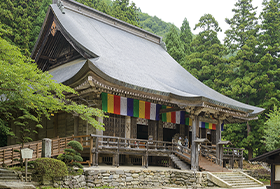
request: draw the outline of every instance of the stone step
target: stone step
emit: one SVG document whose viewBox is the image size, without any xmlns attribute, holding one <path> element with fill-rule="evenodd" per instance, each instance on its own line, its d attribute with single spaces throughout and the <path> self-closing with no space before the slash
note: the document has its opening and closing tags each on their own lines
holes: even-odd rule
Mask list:
<svg viewBox="0 0 280 189">
<path fill-rule="evenodd" d="M 18 175 L 13 172 L 8 172 L 6 173 L 0 172 L 0 177 L 5 176 L 11 176 Z"/>
<path fill-rule="evenodd" d="M 246 179 L 245 177 L 244 179 L 240 180 L 225 179 L 222 179 L 225 181 L 229 183 L 255 183 L 255 181 Z"/>
<path fill-rule="evenodd" d="M 232 186 L 232 188 L 250 188 L 257 187 L 261 187 L 261 185 L 240 185 L 238 186 Z"/>
<path fill-rule="evenodd" d="M 17 180 L 20 178 L 17 176 L 4 176 L 0 177 L 1 182 L 2 181 L 9 180 Z"/>
<path fill-rule="evenodd" d="M 0 168 L 0 173 L 14 173 L 14 171 L 13 170 L 3 169 Z"/>
<path fill-rule="evenodd" d="M 262 185 L 257 182 L 253 180 L 252 180 L 248 177 L 247 176 L 237 172 L 236 173 L 232 172 L 234 173 L 212 173 L 216 176 L 228 183 L 232 185 L 233 188 L 244 188 L 249 187 L 247 188 L 254 187 L 259 187 Z"/>
<path fill-rule="evenodd" d="M 171 154 L 170 157 L 173 162 L 176 166 L 182 170 L 187 170 L 188 168 L 188 166 L 176 156 L 173 154 Z"/>
</svg>

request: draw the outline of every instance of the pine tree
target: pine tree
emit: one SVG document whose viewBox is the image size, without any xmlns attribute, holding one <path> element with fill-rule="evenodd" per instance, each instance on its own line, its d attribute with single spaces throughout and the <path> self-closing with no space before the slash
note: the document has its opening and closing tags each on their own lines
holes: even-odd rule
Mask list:
<svg viewBox="0 0 280 189">
<path fill-rule="evenodd" d="M 226 68 L 225 60 L 223 58 L 224 48 L 221 44 L 217 36 L 217 32 L 221 31 L 218 23 L 215 19 L 211 14 L 206 14 L 201 17 L 198 24 L 196 24 L 195 29 L 200 29 L 201 31 L 191 43 L 192 51 L 190 55 L 186 56 L 184 64 L 185 69 L 187 70 L 201 81 L 213 89 L 222 88 L 221 85 L 225 78 L 224 78 L 226 74 L 223 74 Z"/>
<path fill-rule="evenodd" d="M 191 29 L 189 25 L 189 23 L 186 18 L 185 18 L 180 29 L 181 30 L 180 35 L 180 40 L 183 42 L 184 48 L 185 51 L 184 51 L 186 55 L 189 55 L 191 51 L 190 49 L 190 45 L 192 41 L 192 36 Z"/>
<path fill-rule="evenodd" d="M 40 1 L 38 0 L 31 1 L 27 0 L 14 1 L 8 0 L 3 0 L 0 4 L 0 22 L 4 25 L 3 28 L 5 29 L 9 29 L 11 32 L 7 35 L 3 35 L 3 38 L 15 45 L 21 48 L 22 52 L 26 55 L 29 55 L 32 48 L 31 46 L 30 48 L 30 42 L 33 24 L 34 21 L 37 17 L 39 13 L 38 12 L 40 5 Z"/>
<path fill-rule="evenodd" d="M 226 33 L 225 44 L 231 52 L 235 52 L 236 56 L 230 58 L 230 65 L 233 71 L 229 77 L 231 81 L 228 89 L 225 94 L 239 101 L 256 106 L 261 106 L 262 96 L 262 90 L 271 89 L 275 88 L 269 85 L 266 75 L 264 72 L 262 63 L 260 63 L 259 50 L 260 45 L 258 35 L 259 26 L 257 24 L 257 19 L 255 9 L 252 5 L 252 0 L 238 0 L 233 10 L 234 14 L 232 19 L 226 19 L 226 23 L 230 24 L 230 29 L 225 32 Z M 230 130 L 238 125 L 245 130 L 241 131 L 248 134 L 241 140 L 233 137 L 229 134 L 225 135 L 226 140 L 230 138 L 234 140 L 233 143 L 239 142 L 240 146 L 246 149 L 246 153 L 248 153 L 248 159 L 251 159 L 253 155 L 253 149 L 263 150 L 263 146 L 260 140 L 263 133 L 263 124 L 264 120 L 261 119 L 257 121 L 252 121 L 241 124 L 232 124 L 227 126 Z"/>
<path fill-rule="evenodd" d="M 119 19 L 136 26 L 139 26 L 139 21 L 137 12 L 137 8 L 135 4 L 135 3 L 132 2 L 130 5 L 129 0 L 115 0 L 113 3 L 113 7 L 112 16 Z"/>
<path fill-rule="evenodd" d="M 109 15 L 112 15 L 112 8 L 107 1 L 103 0 L 78 0 L 76 1 L 85 5 L 95 9 Z"/>
<path fill-rule="evenodd" d="M 171 56 L 180 64 L 184 56 L 184 47 L 181 41 L 178 33 L 174 25 L 172 25 L 172 26 L 167 34 L 165 42 L 166 42 L 167 51 L 170 55 Z"/>
<path fill-rule="evenodd" d="M 256 16 L 256 11 L 255 11 L 257 7 L 253 7 L 252 4 L 252 0 L 238 0 L 235 5 L 235 8 L 231 10 L 234 12 L 234 16 L 230 19 L 225 19 L 226 23 L 230 25 L 230 29 L 225 32 L 226 36 L 225 40 L 224 41 L 226 46 L 233 52 L 242 48 L 245 43 L 250 37 L 251 36 L 255 36 L 256 38 L 256 35 L 258 28 L 256 27 L 258 18 Z"/>
<path fill-rule="evenodd" d="M 47 11 L 49 6 L 52 2 L 52 0 L 43 0 L 39 9 L 39 14 L 33 23 L 30 41 L 29 44 L 30 49 L 31 51 L 35 44 L 39 34 L 45 18 L 46 16 Z"/>
</svg>

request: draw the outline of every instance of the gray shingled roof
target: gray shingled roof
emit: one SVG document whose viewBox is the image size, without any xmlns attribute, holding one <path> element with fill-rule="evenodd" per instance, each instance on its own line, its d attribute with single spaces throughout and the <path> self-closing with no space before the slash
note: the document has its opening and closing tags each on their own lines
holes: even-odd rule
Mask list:
<svg viewBox="0 0 280 189">
<path fill-rule="evenodd" d="M 174 60 L 160 45 L 115 27 L 79 13 L 65 8 L 65 13 L 64 15 L 56 5 L 51 5 L 52 10 L 63 28 L 74 41 L 87 51 L 100 57 L 91 62 L 97 69 L 117 82 L 121 82 L 128 83 L 132 85 L 161 92 L 166 95 L 172 94 L 186 98 L 193 97 L 204 97 L 214 101 L 225 106 L 230 106 L 253 111 L 253 114 L 260 114 L 264 109 L 252 106 L 236 101 L 221 94 L 213 90 L 200 82 Z M 64 76 L 60 75 L 56 80 L 62 82 L 73 75 Z M 82 65 L 82 61 L 72 68 L 79 69 Z M 66 72 L 61 73 L 68 74 Z M 51 74 L 58 75 L 53 73 Z"/>
</svg>

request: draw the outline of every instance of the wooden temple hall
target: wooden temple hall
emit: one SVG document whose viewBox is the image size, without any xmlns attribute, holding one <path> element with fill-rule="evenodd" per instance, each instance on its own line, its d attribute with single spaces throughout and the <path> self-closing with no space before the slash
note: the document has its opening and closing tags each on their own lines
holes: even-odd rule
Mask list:
<svg viewBox="0 0 280 189">
<path fill-rule="evenodd" d="M 193 170 L 199 170 L 200 165 L 199 160 L 200 155 L 220 165 L 237 160 L 230 157 L 235 155 L 242 161 L 242 150 L 227 149 L 222 146 L 231 142 L 221 140 L 221 133 L 224 124 L 249 121 L 257 118 L 263 109 L 236 101 L 217 92 L 203 84 L 182 67 L 167 53 L 165 45 L 161 37 L 100 12 L 72 0 L 58 1 L 54 0 L 48 11 L 38 39 L 31 56 L 36 62 L 39 68 L 50 73 L 57 82 L 67 85 L 77 90 L 80 96 L 68 95 L 71 99 L 103 110 L 109 116 L 103 119 L 96 117 L 97 120 L 104 123 L 105 131 L 96 130 L 77 117 L 63 113 L 58 113 L 50 120 L 45 120 L 43 124 L 44 129 L 40 130 L 38 136 L 34 136 L 37 140 L 47 137 L 52 138 L 56 137 L 90 135 L 95 138 L 91 153 L 92 164 L 97 165 L 101 163 L 123 164 L 162 165 L 169 166 L 174 153 Z M 190 142 L 186 147 L 179 146 L 177 142 L 181 136 L 183 145 L 186 136 Z"/>
</svg>

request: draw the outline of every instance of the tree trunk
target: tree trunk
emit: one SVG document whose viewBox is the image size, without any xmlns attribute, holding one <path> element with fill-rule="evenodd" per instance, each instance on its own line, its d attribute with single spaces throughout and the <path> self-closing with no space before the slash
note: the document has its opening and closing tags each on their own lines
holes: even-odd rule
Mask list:
<svg viewBox="0 0 280 189">
<path fill-rule="evenodd" d="M 253 150 L 250 146 L 248 149 L 248 160 L 252 159 L 253 157 Z"/>
<path fill-rule="evenodd" d="M 248 146 L 247 150 L 248 148 L 248 160 L 252 159 L 253 155 L 253 150 L 251 146 Z M 248 120 L 247 122 L 247 137 L 248 137 L 251 131 L 251 130 Z"/>
</svg>

